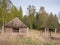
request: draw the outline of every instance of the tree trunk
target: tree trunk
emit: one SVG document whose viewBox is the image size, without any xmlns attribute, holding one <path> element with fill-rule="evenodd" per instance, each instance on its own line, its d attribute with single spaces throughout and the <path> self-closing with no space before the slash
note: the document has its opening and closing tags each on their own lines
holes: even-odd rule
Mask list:
<svg viewBox="0 0 60 45">
<path fill-rule="evenodd" d="M 51 30 L 50 32 L 50 38 L 51 36 Z"/>
<path fill-rule="evenodd" d="M 4 24 L 2 27 L 2 36 L 4 33 Z"/>
</svg>

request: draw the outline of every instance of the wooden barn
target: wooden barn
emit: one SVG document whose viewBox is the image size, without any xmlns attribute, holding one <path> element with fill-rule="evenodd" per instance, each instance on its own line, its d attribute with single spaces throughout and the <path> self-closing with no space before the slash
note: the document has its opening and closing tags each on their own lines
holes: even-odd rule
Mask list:
<svg viewBox="0 0 60 45">
<path fill-rule="evenodd" d="M 9 22 L 5 24 L 4 29 L 4 33 L 8 33 L 9 35 L 9 33 L 12 34 L 17 34 L 22 35 L 26 35 L 28 31 L 28 27 L 20 20 L 19 19 L 17 16 L 16 18 L 15 18 Z"/>
</svg>

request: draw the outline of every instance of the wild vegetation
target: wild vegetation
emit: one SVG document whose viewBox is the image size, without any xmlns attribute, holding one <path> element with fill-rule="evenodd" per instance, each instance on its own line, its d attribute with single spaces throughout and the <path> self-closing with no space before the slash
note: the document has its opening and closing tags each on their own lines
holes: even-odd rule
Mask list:
<svg viewBox="0 0 60 45">
<path fill-rule="evenodd" d="M 44 45 L 55 45 L 51 43 L 47 43 L 41 42 L 38 40 L 34 40 L 27 38 L 18 38 L 14 41 L 10 40 L 6 40 L 0 39 L 0 45 L 42 45 L 43 44 Z M 41 43 L 42 43 L 42 44 L 41 44 Z"/>
<path fill-rule="evenodd" d="M 24 16 L 23 14 L 23 10 L 21 6 L 19 7 L 21 8 L 17 9 L 16 6 L 14 6 L 10 0 L 0 0 L 0 27 L 2 27 L 2 25 L 3 25 L 11 20 L 16 17 L 17 17 L 27 25 L 28 28 L 29 26 L 29 29 L 33 29 L 38 30 L 47 28 L 54 29 L 56 28 L 59 32 L 60 30 L 60 24 L 58 19 L 57 14 L 53 14 L 51 11 L 50 15 L 47 11 L 46 13 L 45 7 L 40 7 L 39 11 L 37 13 L 35 6 L 31 5 L 30 4 L 27 8 L 27 12 Z M 6 45 L 4 44 L 9 45 L 13 45 L 11 44 L 16 45 L 40 45 L 41 44 L 39 40 L 34 40 L 27 38 L 28 39 L 24 38 L 18 39 L 20 38 L 16 39 L 16 43 L 14 42 L 13 44 L 12 41 L 6 40 L 0 40 L 0 44 L 3 45 Z M 45 43 L 44 43 L 44 45 L 51 45 L 48 43 L 49 44 Z M 10 44 L 10 42 L 11 42 L 11 43 Z M 1 44 L 1 43 L 2 43 L 3 44 Z"/>
<path fill-rule="evenodd" d="M 40 32 L 38 30 L 33 30 L 31 29 L 29 31 L 27 35 L 28 36 L 23 38 L 23 37 L 20 37 L 17 35 L 17 37 L 10 35 L 9 34 L 7 35 L 6 33 L 5 35 L 1 37 L 1 35 L 0 35 L 0 45 L 55 45 L 55 43 L 52 42 L 48 42 L 48 40 L 45 41 L 42 41 L 42 40 L 45 40 L 43 39 L 44 37 L 41 39 L 42 34 L 40 35 L 41 31 Z M 40 35 L 40 37 L 38 37 Z M 38 38 L 37 37 L 38 37 Z M 40 40 L 41 39 L 41 40 Z"/>
<path fill-rule="evenodd" d="M 30 4 L 27 8 L 27 14 L 25 15 L 23 15 L 23 11 L 21 5 L 19 9 L 16 8 L 16 6 L 14 6 L 10 0 L 9 1 L 5 0 L 2 1 L 0 1 L 1 2 L 0 5 L 0 26 L 1 26 L 5 23 L 11 20 L 16 17 L 20 17 L 18 18 L 23 21 L 30 29 L 36 29 L 47 28 L 51 28 L 55 29 L 55 28 L 59 29 L 60 26 L 58 25 L 60 25 L 58 19 L 57 15 L 52 13 L 52 11 L 50 14 L 46 12 L 47 11 L 43 8 L 45 7 L 40 7 L 39 12 L 37 12 L 35 6 L 31 5 Z M 26 20 L 27 20 L 27 21 L 26 22 Z"/>
</svg>

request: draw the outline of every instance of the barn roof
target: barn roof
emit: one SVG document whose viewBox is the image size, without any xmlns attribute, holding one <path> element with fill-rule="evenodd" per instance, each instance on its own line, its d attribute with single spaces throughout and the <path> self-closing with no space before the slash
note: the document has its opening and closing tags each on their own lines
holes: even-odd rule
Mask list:
<svg viewBox="0 0 60 45">
<path fill-rule="evenodd" d="M 15 18 L 9 22 L 5 24 L 5 27 L 9 27 L 16 28 L 26 28 L 27 26 L 17 17 Z"/>
</svg>

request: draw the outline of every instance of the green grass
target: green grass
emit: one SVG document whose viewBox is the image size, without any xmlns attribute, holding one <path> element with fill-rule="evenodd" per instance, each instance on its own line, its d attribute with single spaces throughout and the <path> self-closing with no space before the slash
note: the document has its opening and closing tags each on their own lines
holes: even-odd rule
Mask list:
<svg viewBox="0 0 60 45">
<path fill-rule="evenodd" d="M 45 43 L 44 41 L 43 45 L 56 45 L 52 43 Z"/>
<path fill-rule="evenodd" d="M 17 42 L 19 42 L 20 45 L 41 45 L 40 40 L 28 38 L 19 38 L 18 37 Z"/>
</svg>

